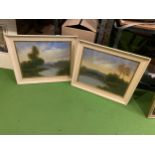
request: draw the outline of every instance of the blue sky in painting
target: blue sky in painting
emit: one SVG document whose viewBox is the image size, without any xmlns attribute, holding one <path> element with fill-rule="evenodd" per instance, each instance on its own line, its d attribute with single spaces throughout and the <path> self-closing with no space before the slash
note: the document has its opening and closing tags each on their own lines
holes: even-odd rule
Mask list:
<svg viewBox="0 0 155 155">
<path fill-rule="evenodd" d="M 91 57 L 91 61 L 93 59 L 95 60 L 91 62 L 95 64 L 106 64 L 108 63 L 116 67 L 117 66 L 121 64 L 125 64 L 129 66 L 133 69 L 135 69 L 137 67 L 138 63 L 139 62 L 137 62 L 123 58 L 119 57 L 109 54 L 101 52 L 99 52 L 95 50 L 87 48 L 84 49 L 83 57 L 85 61 L 87 59 L 88 61 Z"/>
<path fill-rule="evenodd" d="M 70 42 L 62 42 L 54 41 L 56 42 L 51 41 L 53 42 L 37 41 L 16 41 L 15 44 L 18 51 L 19 52 L 24 52 L 26 48 L 27 49 L 31 49 L 33 45 L 34 46 L 38 47 L 41 51 L 42 49 L 42 52 L 54 49 L 54 50 L 56 49 L 60 49 L 64 50 L 65 49 L 69 49 L 70 47 Z"/>
</svg>

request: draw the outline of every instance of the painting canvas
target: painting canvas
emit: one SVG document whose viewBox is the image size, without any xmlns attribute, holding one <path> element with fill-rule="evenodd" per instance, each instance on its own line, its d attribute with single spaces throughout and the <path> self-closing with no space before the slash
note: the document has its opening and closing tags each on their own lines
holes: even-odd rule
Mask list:
<svg viewBox="0 0 155 155">
<path fill-rule="evenodd" d="M 74 47 L 76 43 L 76 37 L 62 36 L 56 36 L 30 35 L 32 36 L 26 35 L 28 36 L 22 35 L 14 36 L 6 36 L 6 42 L 8 46 L 10 55 L 13 63 L 14 73 L 15 71 L 16 79 L 18 84 L 27 84 L 34 83 L 51 82 L 70 81 L 72 73 L 72 69 L 73 63 L 72 58 L 74 51 Z"/>
<path fill-rule="evenodd" d="M 8 52 L 6 44 L 4 37 L 4 31 L 2 26 L 0 26 L 0 52 Z"/>
<path fill-rule="evenodd" d="M 121 96 L 124 96 L 125 93 L 139 64 L 138 62 L 133 61 L 110 54 L 99 52 L 95 50 L 87 48 L 84 48 L 80 69 L 78 80 L 79 81 L 99 89 L 102 89 Z"/>
<path fill-rule="evenodd" d="M 146 57 L 139 56 L 134 54 L 130 54 L 126 52 L 99 45 L 91 43 L 84 41 L 80 41 L 77 51 L 76 59 L 75 61 L 76 65 L 74 68 L 73 76 L 72 81 L 72 85 L 77 87 L 88 91 L 98 95 L 118 102 L 126 105 L 130 99 L 135 89 L 150 61 L 150 59 Z"/>
<path fill-rule="evenodd" d="M 69 75 L 70 73 L 70 58 L 71 44 L 72 43 L 63 41 L 63 42 L 58 41 L 48 42 L 41 41 L 37 42 L 22 42 L 16 41 L 15 44 L 16 49 L 23 77 L 25 78 L 32 77 L 49 77 L 56 76 Z"/>
</svg>

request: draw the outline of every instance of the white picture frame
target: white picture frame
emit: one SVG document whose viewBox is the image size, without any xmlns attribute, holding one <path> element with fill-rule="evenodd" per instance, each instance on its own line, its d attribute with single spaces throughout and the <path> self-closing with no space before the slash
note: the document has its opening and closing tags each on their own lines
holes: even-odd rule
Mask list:
<svg viewBox="0 0 155 155">
<path fill-rule="evenodd" d="M 149 58 L 119 50 L 104 46 L 103 46 L 85 41 L 81 40 L 78 45 L 76 53 L 75 63 L 73 71 L 73 75 L 71 84 L 76 87 L 87 91 L 106 98 L 115 101 L 124 105 L 127 105 L 139 82 L 149 63 L 151 59 Z M 117 70 L 120 65 L 124 65 L 124 67 L 128 68 L 128 75 L 124 75 L 124 77 L 121 75 L 124 73 L 121 73 Z"/>
<path fill-rule="evenodd" d="M 9 49 L 9 54 L 10 54 L 14 70 L 17 83 L 20 84 L 25 84 L 53 82 L 70 81 L 72 76 L 73 68 L 74 63 L 75 49 L 77 42 L 77 37 L 71 36 L 61 36 L 41 35 L 19 35 L 17 36 L 5 36 L 7 45 Z M 70 62 L 70 74 L 61 75 L 57 76 L 57 73 L 48 73 L 43 71 L 47 71 L 52 68 L 52 71 L 54 71 L 54 67 L 56 66 L 55 60 L 58 59 L 55 53 L 55 56 L 54 53 L 55 52 L 59 50 L 62 43 L 64 44 L 68 44 L 70 56 L 67 57 L 69 62 Z M 31 67 L 31 69 L 27 69 L 28 67 L 25 70 L 23 67 L 23 63 L 28 64 L 30 61 L 30 63 L 34 62 L 30 57 L 29 55 L 32 55 L 32 45 L 34 46 L 35 45 L 38 50 L 40 55 L 36 57 L 43 59 L 44 62 L 45 63 L 36 68 L 36 66 Z M 43 50 L 42 46 L 47 46 L 46 49 L 50 47 L 50 52 L 45 54 L 45 50 Z M 56 60 L 61 63 L 60 58 L 62 56 L 62 60 L 66 59 L 63 56 L 64 53 L 61 55 L 61 51 L 63 52 L 63 50 L 61 49 L 59 56 L 59 60 Z M 24 50 L 28 53 L 24 56 Z M 38 72 L 38 68 L 42 70 Z M 58 44 L 60 45 L 54 45 L 54 43 Z M 28 49 L 21 49 L 23 48 L 27 48 L 28 46 Z M 58 48 L 55 50 L 51 50 L 55 48 Z M 27 50 L 29 50 L 29 53 L 26 51 Z M 48 67 L 47 64 L 47 60 L 48 62 Z M 50 57 L 50 61 L 49 59 L 48 57 Z M 19 48 L 20 46 L 21 50 Z M 53 47 L 56 46 L 58 47 Z M 22 54 L 20 53 L 23 52 Z M 53 69 L 52 67 L 53 64 Z M 49 69 L 44 69 L 47 68 Z"/>
</svg>

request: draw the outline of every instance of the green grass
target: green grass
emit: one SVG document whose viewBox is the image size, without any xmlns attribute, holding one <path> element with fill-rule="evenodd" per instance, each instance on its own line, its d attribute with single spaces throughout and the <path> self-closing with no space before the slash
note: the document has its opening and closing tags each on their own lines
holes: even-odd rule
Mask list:
<svg viewBox="0 0 155 155">
<path fill-rule="evenodd" d="M 14 76 L 13 71 L 9 70 L 0 69 L 0 134 L 117 134 L 155 134 L 155 119 L 147 119 L 146 117 L 152 100 L 153 92 L 138 90 L 137 89 L 127 107 L 109 100 L 70 86 L 69 82 L 55 83 L 40 84 L 24 85 L 17 85 Z"/>
</svg>

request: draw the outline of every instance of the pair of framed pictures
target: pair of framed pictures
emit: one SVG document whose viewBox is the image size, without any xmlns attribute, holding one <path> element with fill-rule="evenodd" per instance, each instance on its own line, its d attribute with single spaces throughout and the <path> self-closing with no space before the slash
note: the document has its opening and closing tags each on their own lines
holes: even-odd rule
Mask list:
<svg viewBox="0 0 155 155">
<path fill-rule="evenodd" d="M 0 67 L 3 68 L 11 69 L 13 68 L 10 59 L 8 52 L 8 51 L 5 40 L 4 35 L 16 35 L 17 33 L 16 25 L 16 21 L 13 19 L 1 19 L 0 22 Z"/>
<path fill-rule="evenodd" d="M 129 101 L 140 80 L 150 61 L 150 58 L 140 56 L 122 51 L 99 45 L 84 41 L 79 41 L 76 37 L 64 36 L 6 36 L 6 40 L 9 51 L 12 61 L 15 73 L 16 79 L 18 84 L 24 84 L 46 82 L 71 81 L 71 85 L 76 87 L 90 92 L 103 97 L 107 98 L 126 105 Z"/>
</svg>

